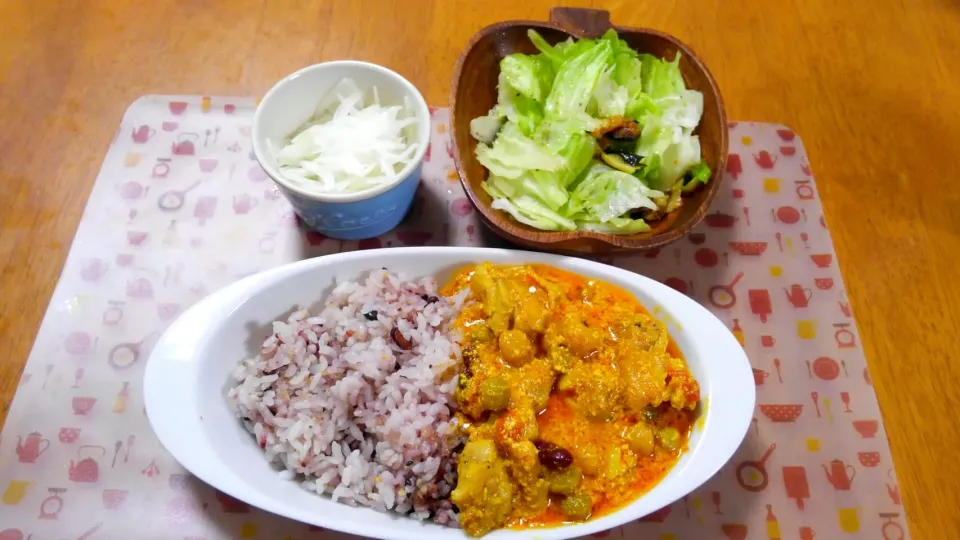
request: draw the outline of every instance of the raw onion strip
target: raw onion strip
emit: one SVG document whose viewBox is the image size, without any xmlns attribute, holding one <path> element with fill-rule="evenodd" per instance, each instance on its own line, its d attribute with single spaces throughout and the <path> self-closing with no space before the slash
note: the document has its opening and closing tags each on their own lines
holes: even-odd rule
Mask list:
<svg viewBox="0 0 960 540">
<path fill-rule="evenodd" d="M 280 148 L 273 140 L 268 140 L 268 145 L 279 165 L 280 173 L 291 183 L 306 190 L 325 193 L 344 193 L 361 191 L 392 182 L 411 161 L 419 148 L 418 142 L 408 142 L 408 126 L 415 125 L 417 120 L 409 99 L 405 97 L 403 106 L 381 106 L 378 89 L 373 86 L 369 103 L 365 105 L 364 92 L 350 79 L 344 79 L 321 99 L 313 116 Z"/>
</svg>

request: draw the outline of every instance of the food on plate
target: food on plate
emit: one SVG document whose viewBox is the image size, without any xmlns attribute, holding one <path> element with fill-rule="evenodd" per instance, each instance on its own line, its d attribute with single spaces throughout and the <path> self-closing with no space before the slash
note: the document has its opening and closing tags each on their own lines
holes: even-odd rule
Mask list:
<svg viewBox="0 0 960 540">
<path fill-rule="evenodd" d="M 461 330 L 462 365 L 455 394 L 460 428 L 469 436 L 458 463 L 458 482 L 450 497 L 459 510 L 459 522 L 468 534 L 478 536 L 501 527 L 521 528 L 551 526 L 602 515 L 629 503 L 656 484 L 674 464 L 686 445 L 699 400 L 699 388 L 663 324 L 649 315 L 635 298 L 615 286 L 543 265 L 498 266 L 482 264 L 462 270 L 442 291 L 449 296 L 471 291 L 454 324 Z"/>
<path fill-rule="evenodd" d="M 512 54 L 501 59 L 497 103 L 486 116 L 471 120 L 471 133 L 479 142 L 475 151 L 479 162 L 490 172 L 482 187 L 493 199 L 492 208 L 507 212 L 518 221 L 543 231 L 587 230 L 618 234 L 650 232 L 650 222 L 667 218 L 683 204 L 682 196 L 709 182 L 712 172 L 702 159 L 699 138 L 694 134 L 703 113 L 703 94 L 685 87 L 679 66 L 680 54 L 671 60 L 636 52 L 611 29 L 598 39 L 569 40 L 551 46 L 533 29 L 527 32 L 539 55 Z"/>
<path fill-rule="evenodd" d="M 457 448 L 461 438 L 456 428 L 453 399 L 460 353 L 458 344 L 451 337 L 452 324 L 457 314 L 457 298 L 439 298 L 432 278 L 406 282 L 382 269 L 371 273 L 364 282 L 339 282 L 316 315 L 299 308 L 284 321 L 274 322 L 271 335 L 263 343 L 258 357 L 243 362 L 235 371 L 236 385 L 229 393 L 241 418 L 269 459 L 283 467 L 285 476 L 295 477 L 307 490 L 329 494 L 332 500 L 402 513 L 421 519 L 431 518 L 440 523 L 456 522 L 448 496 L 455 483 Z"/>
<path fill-rule="evenodd" d="M 230 391 L 239 415 L 266 454 L 307 489 L 330 495 L 333 500 L 462 527 L 470 536 L 481 536 L 495 529 L 545 527 L 588 520 L 629 504 L 661 480 L 686 448 L 699 403 L 699 387 L 663 324 L 651 317 L 633 296 L 609 284 L 544 265 L 496 265 L 482 263 L 462 269 L 439 291 L 431 278 L 411 281 L 378 269 L 363 281 L 339 283 L 316 315 L 298 308 L 285 322 L 277 322 L 256 358 L 243 362 L 234 373 L 238 384 Z"/>
<path fill-rule="evenodd" d="M 376 86 L 365 92 L 351 79 L 347 78 L 342 80 L 319 101 L 313 116 L 281 145 L 271 139 L 268 143 L 285 179 L 306 190 L 319 193 L 344 193 L 360 191 L 389 183 L 411 162 L 419 147 L 415 141 L 416 117 L 411 104 L 405 99 L 403 105 L 382 105 Z"/>
</svg>

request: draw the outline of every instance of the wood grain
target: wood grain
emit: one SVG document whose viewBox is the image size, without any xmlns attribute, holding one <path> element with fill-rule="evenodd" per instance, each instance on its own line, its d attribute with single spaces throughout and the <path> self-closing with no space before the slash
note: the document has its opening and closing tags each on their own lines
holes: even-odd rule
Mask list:
<svg viewBox="0 0 960 540">
<path fill-rule="evenodd" d="M 616 235 L 591 231 L 543 231 L 514 220 L 508 213 L 492 209 L 492 197 L 481 187 L 488 174 L 476 157 L 477 142 L 470 134 L 470 120 L 485 115 L 496 104 L 500 59 L 512 53 L 537 54 L 526 33 L 536 29 L 548 43 L 554 44 L 573 36 L 579 38 L 598 37 L 612 27 L 608 11 L 556 7 L 551 12 L 549 22 L 507 21 L 483 28 L 470 39 L 456 65 L 450 97 L 453 154 L 463 189 L 476 208 L 482 221 L 499 236 L 518 245 L 537 250 L 577 254 L 623 253 L 660 247 L 685 236 L 703 219 L 720 188 L 728 153 L 728 136 L 727 119 L 720 92 L 708 69 L 694 52 L 674 37 L 654 29 L 631 28 L 617 23 L 618 35 L 635 50 L 669 59 L 681 56 L 680 69 L 687 87 L 703 93 L 703 116 L 695 133 L 700 137 L 702 158 L 713 170 L 712 182 L 684 197 L 682 208 L 653 223 L 650 231 L 629 235 Z"/>
<path fill-rule="evenodd" d="M 778 121 L 802 134 L 812 161 L 890 437 L 914 538 L 957 538 L 960 462 L 954 456 L 960 441 L 960 427 L 950 403 L 960 401 L 960 344 L 955 335 L 960 323 L 960 282 L 954 275 L 960 259 L 960 190 L 949 189 L 960 173 L 955 154 L 960 145 L 960 71 L 954 67 L 960 44 L 960 8 L 954 0 L 883 0 L 840 2 L 825 0 L 640 2 L 602 1 L 618 24 L 657 28 L 677 36 L 699 53 L 719 82 L 730 119 Z M 417 0 L 415 9 L 409 2 L 270 0 L 194 0 L 151 2 L 112 0 L 6 0 L 0 3 L 0 258 L 0 397 L 8 405 L 52 292 L 102 158 L 127 105 L 142 93 L 258 95 L 282 76 L 314 61 L 343 58 L 370 60 L 396 69 L 420 88 L 430 103 L 445 105 L 453 67 L 464 44 L 481 27 L 505 19 L 545 19 L 553 2 L 545 0 Z"/>
</svg>

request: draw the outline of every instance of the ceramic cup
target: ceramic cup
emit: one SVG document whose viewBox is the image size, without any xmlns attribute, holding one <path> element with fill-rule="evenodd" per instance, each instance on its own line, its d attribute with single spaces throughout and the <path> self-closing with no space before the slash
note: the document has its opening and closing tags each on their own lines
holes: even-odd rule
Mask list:
<svg viewBox="0 0 960 540">
<path fill-rule="evenodd" d="M 409 209 L 420 181 L 422 163 L 429 143 L 430 113 L 423 96 L 410 82 L 394 72 L 378 65 L 356 61 L 334 61 L 309 66 L 279 81 L 261 100 L 253 119 L 252 138 L 254 154 L 260 165 L 294 207 L 296 213 L 306 226 L 328 237 L 345 240 L 360 240 L 384 234 L 398 225 Z M 411 162 L 389 183 L 359 192 L 326 194 L 308 191 L 282 177 L 267 140 L 280 144 L 312 116 L 319 101 L 343 78 L 351 78 L 360 89 L 366 91 L 375 85 L 382 105 L 402 105 L 406 97 L 418 121 L 407 128 L 406 137 L 419 145 Z"/>
</svg>

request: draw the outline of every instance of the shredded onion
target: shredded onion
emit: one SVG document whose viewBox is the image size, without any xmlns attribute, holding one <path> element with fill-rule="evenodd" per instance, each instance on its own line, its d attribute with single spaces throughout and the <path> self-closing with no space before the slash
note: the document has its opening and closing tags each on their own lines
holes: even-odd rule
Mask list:
<svg viewBox="0 0 960 540">
<path fill-rule="evenodd" d="M 381 106 L 377 88 L 373 87 L 369 106 L 364 103 L 364 92 L 350 79 L 344 79 L 321 99 L 313 116 L 279 149 L 273 141 L 268 141 L 283 176 L 289 181 L 309 191 L 328 193 L 343 193 L 360 191 L 389 183 L 409 164 L 419 147 L 418 143 L 408 141 L 407 127 L 415 125 L 417 121 L 409 100 L 405 97 L 403 106 Z"/>
</svg>

